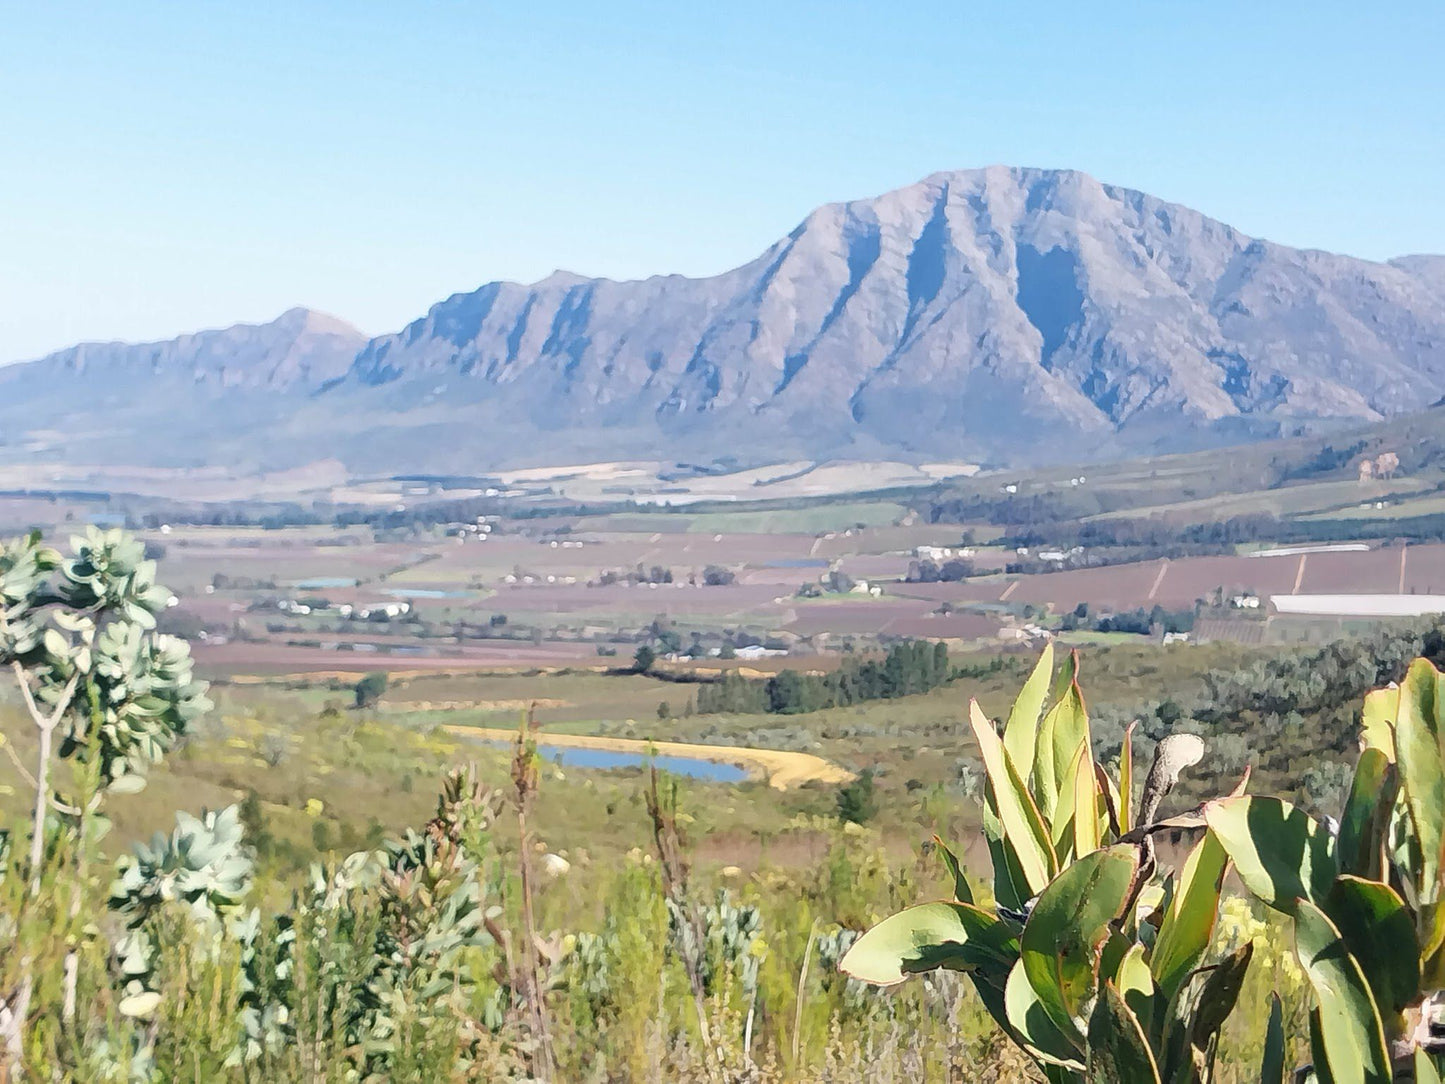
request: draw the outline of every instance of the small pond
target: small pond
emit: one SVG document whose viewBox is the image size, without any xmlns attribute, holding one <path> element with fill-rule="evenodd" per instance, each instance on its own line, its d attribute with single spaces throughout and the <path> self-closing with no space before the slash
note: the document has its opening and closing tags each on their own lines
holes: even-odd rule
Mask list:
<svg viewBox="0 0 1445 1084">
<path fill-rule="evenodd" d="M 470 597 L 472 593 L 468 591 L 456 590 L 428 589 L 414 589 L 394 588 L 385 590 L 385 594 L 394 597 L 406 599 L 412 598 L 427 599 L 464 598 Z"/>
<path fill-rule="evenodd" d="M 538 751 L 547 761 L 567 767 L 609 769 L 644 766 L 648 758 L 641 754 L 598 749 L 550 745 L 539 742 Z M 708 781 L 734 783 L 748 780 L 748 773 L 737 765 L 681 756 L 659 755 L 651 758 L 660 770 Z M 484 744 L 509 748 L 512 743 L 488 741 Z"/>
<path fill-rule="evenodd" d="M 303 590 L 318 590 L 332 588 L 347 588 L 357 586 L 358 582 L 355 578 L 339 577 L 319 577 L 297 582 L 293 587 Z"/>
</svg>

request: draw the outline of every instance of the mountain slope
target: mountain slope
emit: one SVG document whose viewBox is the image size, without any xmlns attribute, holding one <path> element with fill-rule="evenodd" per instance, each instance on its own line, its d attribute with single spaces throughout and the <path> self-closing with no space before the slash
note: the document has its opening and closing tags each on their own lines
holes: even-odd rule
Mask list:
<svg viewBox="0 0 1445 1084">
<path fill-rule="evenodd" d="M 0 368 L 0 447 L 80 460 L 95 458 L 139 464 L 197 465 L 210 461 L 217 440 L 225 433 L 259 432 L 292 409 L 297 399 L 346 374 L 368 337 L 335 317 L 297 307 L 268 323 L 197 332 L 155 344 L 83 343 L 32 362 Z"/>
<path fill-rule="evenodd" d="M 277 405 L 262 442 L 220 423 L 206 445 L 278 464 L 331 454 L 363 469 L 477 469 L 498 464 L 619 458 L 731 456 L 744 460 L 877 455 L 1044 461 L 1208 446 L 1381 418 L 1420 407 L 1445 396 L 1445 258 L 1408 256 L 1385 265 L 1256 240 L 1192 210 L 1073 172 L 999 168 L 936 175 L 878 198 L 822 207 L 754 261 L 716 277 L 614 282 L 559 273 L 532 286 L 497 282 L 447 299 L 402 331 L 366 342 L 345 371 L 335 362 L 241 388 L 274 390 Z M 277 371 L 262 361 L 246 373 Z"/>
</svg>

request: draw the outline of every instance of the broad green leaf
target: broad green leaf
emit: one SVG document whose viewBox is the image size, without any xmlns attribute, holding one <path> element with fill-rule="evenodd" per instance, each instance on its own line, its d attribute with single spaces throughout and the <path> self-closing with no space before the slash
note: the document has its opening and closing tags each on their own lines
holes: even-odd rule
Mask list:
<svg viewBox="0 0 1445 1084">
<path fill-rule="evenodd" d="M 1003 731 L 1003 743 L 1015 765 L 1023 772 L 1030 770 L 1034 762 L 1036 741 L 1041 717 L 1051 681 L 1054 661 L 1053 644 L 1045 645 L 1030 676 L 1022 688 L 1012 707 Z"/>
<path fill-rule="evenodd" d="M 1040 895 L 1020 937 L 1021 957 L 1030 982 L 1051 1019 L 1068 1034 L 1078 1034 L 1082 1006 L 1095 989 L 1098 948 L 1108 935 L 1110 923 L 1124 911 L 1137 870 L 1138 848 L 1117 846 L 1088 854 L 1061 873 Z"/>
<path fill-rule="evenodd" d="M 1414 1060 L 1415 1084 L 1442 1084 L 1442 1079 L 1440 1066 L 1433 1056 L 1423 1048 L 1417 1047 L 1414 1054 Z"/>
<path fill-rule="evenodd" d="M 1316 995 L 1318 1025 L 1316 1038 L 1330 1081 L 1366 1084 L 1391 1084 L 1391 1065 L 1381 1018 L 1358 962 L 1347 950 L 1339 931 L 1321 909 L 1307 900 L 1300 900 L 1295 913 L 1296 948 L 1304 973 Z"/>
<path fill-rule="evenodd" d="M 1154 1014 L 1154 1001 L 1157 991 L 1148 963 L 1145 959 L 1145 945 L 1136 942 L 1126 951 L 1112 975 L 1105 975 L 1117 988 L 1132 1011 L 1141 1022 L 1149 1022 Z"/>
<path fill-rule="evenodd" d="M 1386 873 L 1385 847 L 1388 839 L 1389 824 L 1397 793 L 1397 775 L 1393 764 L 1380 748 L 1370 747 L 1363 750 L 1357 764 L 1350 793 L 1341 819 L 1336 848 L 1340 869 L 1344 872 L 1383 881 Z"/>
<path fill-rule="evenodd" d="M 1361 740 L 1366 748 L 1379 749 L 1392 764 L 1395 759 L 1395 739 L 1394 730 L 1400 702 L 1400 692 L 1398 687 L 1393 686 L 1372 691 L 1366 694 L 1362 711 Z"/>
<path fill-rule="evenodd" d="M 1286 1060 L 1286 1050 L 1281 1001 L 1277 993 L 1270 993 L 1270 1012 L 1267 1025 L 1260 1077 L 1261 1084 L 1285 1084 Z"/>
<path fill-rule="evenodd" d="M 1088 714 L 1078 685 L 1076 681 L 1069 684 L 1063 694 L 1045 716 L 1035 753 L 1033 787 L 1039 810 L 1057 833 L 1060 819 L 1066 821 L 1072 813 L 1072 803 L 1060 794 L 1069 782 L 1068 772 L 1074 755 L 1081 742 L 1089 746 Z"/>
<path fill-rule="evenodd" d="M 1275 909 L 1292 914 L 1298 899 L 1323 901 L 1337 872 L 1330 834 L 1321 824 L 1286 801 L 1272 797 L 1244 796 L 1211 801 L 1204 806 L 1205 819 L 1250 892 Z"/>
<path fill-rule="evenodd" d="M 1008 1024 L 1027 1045 L 1033 1055 L 1045 1063 L 1082 1070 L 1083 1045 L 1077 1036 L 1063 1031 L 1054 1023 L 1040 1001 L 1020 961 L 1012 969 L 1007 980 L 1004 1002 Z"/>
<path fill-rule="evenodd" d="M 1201 989 L 1197 1007 L 1190 1025 L 1190 1042 L 1192 1047 L 1203 1055 L 1209 1050 L 1212 1041 L 1234 1008 L 1247 973 L 1253 950 L 1253 942 L 1249 942 L 1222 960 L 1209 971 Z"/>
<path fill-rule="evenodd" d="M 971 888 L 956 856 L 943 842 L 939 836 L 934 835 L 934 842 L 953 884 L 954 897 L 957 902 L 973 904 L 974 900 Z"/>
<path fill-rule="evenodd" d="M 1121 993 L 1112 983 L 1104 981 L 1088 1023 L 1088 1080 L 1093 1084 L 1156 1084 L 1160 1081 L 1159 1069 L 1151 1050 L 1143 1027 Z"/>
<path fill-rule="evenodd" d="M 854 978 L 881 987 L 902 982 L 910 975 L 941 968 L 960 971 L 995 969 L 1002 975 L 1011 967 L 1018 953 L 1016 928 L 974 905 L 941 901 L 914 906 L 881 921 L 856 941 L 838 964 L 840 970 Z"/>
<path fill-rule="evenodd" d="M 1427 659 L 1417 659 L 1410 667 L 1399 690 L 1399 707 L 1395 730 L 1396 755 L 1400 776 L 1400 786 L 1420 847 L 1416 884 L 1420 903 L 1429 903 L 1439 898 L 1439 877 L 1442 843 L 1445 839 L 1445 765 L 1442 761 L 1437 710 L 1437 688 L 1442 676 Z"/>
<path fill-rule="evenodd" d="M 1216 923 L 1221 890 L 1229 862 L 1226 852 L 1213 832 L 1206 832 L 1192 850 L 1183 867 L 1178 886 L 1163 917 L 1151 958 L 1151 973 L 1166 997 L 1172 997 L 1186 977 L 1198 964 L 1210 943 Z"/>
<path fill-rule="evenodd" d="M 997 814 L 1005 843 L 1012 846 L 1031 895 L 1041 892 L 1057 872 L 1056 857 L 1042 818 L 992 725 L 975 701 L 970 701 L 970 721 L 993 792 Z"/>
<path fill-rule="evenodd" d="M 1420 950 L 1413 918 L 1402 900 L 1388 885 L 1352 876 L 1338 877 L 1323 904 L 1326 913 L 1339 931 L 1350 953 L 1360 965 L 1381 1015 L 1400 1013 L 1416 997 L 1420 984 Z"/>
</svg>

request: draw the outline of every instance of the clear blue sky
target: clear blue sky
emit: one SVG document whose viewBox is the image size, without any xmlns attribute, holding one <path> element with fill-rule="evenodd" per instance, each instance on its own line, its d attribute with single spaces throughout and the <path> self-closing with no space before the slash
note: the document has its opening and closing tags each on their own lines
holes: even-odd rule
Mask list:
<svg viewBox="0 0 1445 1084">
<path fill-rule="evenodd" d="M 1004 164 L 1071 167 L 1189 205 L 1260 236 L 1374 258 L 1445 248 L 1444 4 L 1227 2 L 1184 4 L 958 2 L 648 4 L 543 2 L 21 3 L 0 6 L 0 361 L 35 356 L 81 339 L 160 338 L 207 326 L 269 319 L 295 303 L 324 309 L 375 333 L 396 329 L 444 296 L 499 278 L 531 281 L 559 268 L 615 277 L 715 273 L 752 257 L 822 202 L 873 195 L 942 169 Z"/>
</svg>

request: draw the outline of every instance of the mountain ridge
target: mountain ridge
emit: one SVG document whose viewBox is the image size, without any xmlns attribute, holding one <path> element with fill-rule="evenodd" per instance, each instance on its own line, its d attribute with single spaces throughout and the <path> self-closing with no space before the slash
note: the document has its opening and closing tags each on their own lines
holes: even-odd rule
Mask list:
<svg viewBox="0 0 1445 1084">
<path fill-rule="evenodd" d="M 399 331 L 359 342 L 348 361 L 348 336 L 335 330 L 305 364 L 273 346 L 255 365 L 265 380 L 236 378 L 235 367 L 197 365 L 199 385 L 224 384 L 228 371 L 246 397 L 271 395 L 274 416 L 263 426 L 267 466 L 324 451 L 359 469 L 439 469 L 574 457 L 666 458 L 673 453 L 753 459 L 944 455 L 1005 463 L 1046 461 L 1085 441 L 1093 456 L 1181 450 L 1382 419 L 1445 397 L 1445 257 L 1411 255 L 1380 263 L 1256 239 L 1200 212 L 1073 171 L 990 167 L 938 173 L 878 197 L 822 205 L 753 260 L 715 276 L 611 280 L 558 271 L 531 285 L 499 281 L 449 296 Z M 224 426 L 208 440 L 229 455 L 245 449 L 244 435 Z"/>
</svg>

